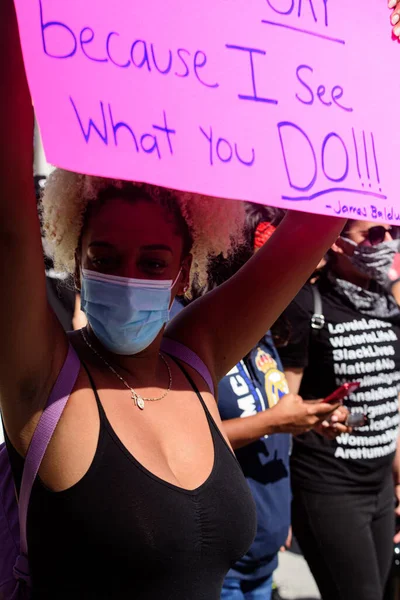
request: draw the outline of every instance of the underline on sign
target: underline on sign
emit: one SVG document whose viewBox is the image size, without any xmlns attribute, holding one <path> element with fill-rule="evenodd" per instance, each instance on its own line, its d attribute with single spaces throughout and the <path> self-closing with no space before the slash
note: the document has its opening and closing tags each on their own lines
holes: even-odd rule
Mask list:
<svg viewBox="0 0 400 600">
<path fill-rule="evenodd" d="M 289 25 L 271 21 L 262 19 L 264 20 L 260 21 L 265 24 L 284 28 L 301 33 L 312 36 L 320 38 L 328 41 L 345 45 L 345 40 L 328 36 L 311 31 L 299 28 Z"/>
<path fill-rule="evenodd" d="M 340 192 L 360 195 L 372 197 L 379 199 L 386 200 L 387 196 L 385 195 L 369 191 L 360 190 L 348 188 L 342 188 L 339 187 L 335 188 L 331 188 L 317 192 L 311 195 L 307 196 L 289 197 L 291 196 L 282 196 L 282 200 L 293 201 L 311 201 L 319 197 L 336 192 Z"/>
</svg>

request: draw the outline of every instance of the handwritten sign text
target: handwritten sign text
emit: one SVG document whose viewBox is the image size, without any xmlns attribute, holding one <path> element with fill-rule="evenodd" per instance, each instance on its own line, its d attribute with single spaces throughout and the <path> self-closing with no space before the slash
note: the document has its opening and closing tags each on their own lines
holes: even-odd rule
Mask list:
<svg viewBox="0 0 400 600">
<path fill-rule="evenodd" d="M 394 75 L 400 49 L 391 36 L 389 12 L 382 0 L 366 0 L 363 5 L 347 0 L 150 0 L 135 2 L 128 0 L 15 0 L 27 73 L 49 160 L 54 164 L 78 172 L 146 182 L 228 198 L 249 200 L 286 208 L 400 224 L 400 206 L 396 170 L 400 149 L 395 123 L 395 104 L 400 92 L 400 79 Z"/>
</svg>

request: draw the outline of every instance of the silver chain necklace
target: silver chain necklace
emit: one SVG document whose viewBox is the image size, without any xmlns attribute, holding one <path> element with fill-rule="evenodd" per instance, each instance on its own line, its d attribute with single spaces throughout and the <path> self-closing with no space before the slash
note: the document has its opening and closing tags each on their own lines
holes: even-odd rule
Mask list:
<svg viewBox="0 0 400 600">
<path fill-rule="evenodd" d="M 144 410 L 146 400 L 147 401 L 154 402 L 159 401 L 165 398 L 171 390 L 172 386 L 172 375 L 170 367 L 164 356 L 160 353 L 158 354 L 166 366 L 168 371 L 169 377 L 169 385 L 167 390 L 160 397 L 144 398 L 133 389 L 124 379 L 107 361 L 90 343 L 87 339 L 84 333 L 83 329 L 80 330 L 83 339 L 85 343 L 95 355 L 97 355 L 101 360 L 113 373 L 126 387 L 130 390 L 132 399 L 134 403 L 140 410 Z"/>
</svg>

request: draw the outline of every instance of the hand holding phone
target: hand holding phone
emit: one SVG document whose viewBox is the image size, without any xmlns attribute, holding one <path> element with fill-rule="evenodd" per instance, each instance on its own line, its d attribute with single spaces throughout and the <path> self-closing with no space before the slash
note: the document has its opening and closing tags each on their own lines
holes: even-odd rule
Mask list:
<svg viewBox="0 0 400 600">
<path fill-rule="evenodd" d="M 323 400 L 328 403 L 335 403 L 340 402 L 350 394 L 357 390 L 360 386 L 360 382 L 352 382 L 350 383 L 345 383 L 334 392 Z M 354 429 L 365 426 L 368 422 L 368 417 L 361 413 L 350 413 L 346 421 L 346 426 L 350 427 Z"/>
<path fill-rule="evenodd" d="M 324 399 L 324 403 L 330 403 L 335 404 L 339 402 L 342 402 L 344 398 L 358 389 L 360 385 L 360 382 L 353 382 L 349 383 L 345 383 Z"/>
</svg>

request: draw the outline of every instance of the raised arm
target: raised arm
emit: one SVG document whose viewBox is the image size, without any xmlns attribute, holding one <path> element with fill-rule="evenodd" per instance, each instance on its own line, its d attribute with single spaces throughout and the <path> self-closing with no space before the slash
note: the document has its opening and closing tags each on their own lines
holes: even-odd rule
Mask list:
<svg viewBox="0 0 400 600">
<path fill-rule="evenodd" d="M 236 275 L 215 290 L 193 303 L 175 318 L 168 331 L 167 335 L 175 338 L 189 346 L 202 357 L 211 370 L 217 382 L 247 354 L 269 329 L 310 276 L 323 255 L 337 238 L 343 228 L 345 221 L 340 219 L 303 213 L 292 212 L 287 215 L 270 240 Z"/>
<path fill-rule="evenodd" d="M 40 411 L 42 398 L 46 401 L 46 394 L 52 385 L 66 350 L 65 339 L 47 304 L 42 247 L 33 182 L 33 110 L 23 65 L 13 0 L 2 0 L 0 4 L 0 52 L 2 57 L 0 69 L 1 86 L 0 103 L 0 137 L 2 149 L 2 159 L 0 163 L 0 388 L 0 404 L 6 428 L 13 442 L 23 452 L 29 442 L 35 421 L 35 415 Z"/>
</svg>

